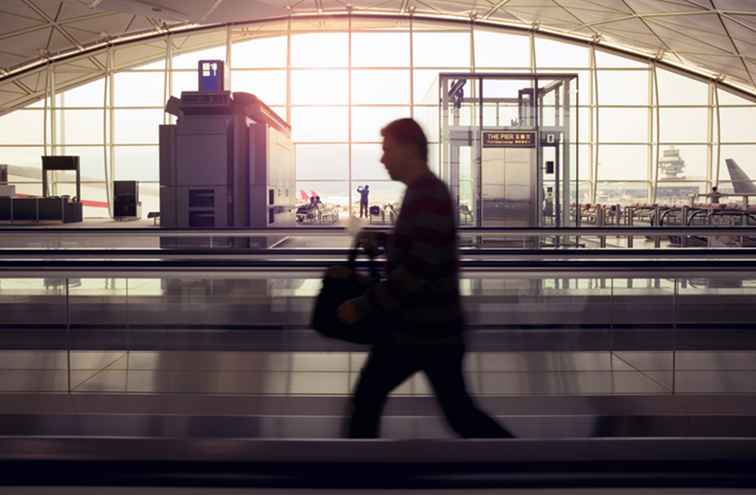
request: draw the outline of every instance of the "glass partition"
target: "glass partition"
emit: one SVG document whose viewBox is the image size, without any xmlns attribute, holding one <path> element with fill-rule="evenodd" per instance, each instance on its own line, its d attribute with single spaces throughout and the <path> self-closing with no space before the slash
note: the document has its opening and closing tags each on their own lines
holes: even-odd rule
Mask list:
<svg viewBox="0 0 756 495">
<path fill-rule="evenodd" d="M 320 272 L 251 271 L 188 273 L 165 271 L 161 273 L 66 273 L 53 278 L 21 273 L 0 279 L 0 312 L 3 316 L 0 374 L 0 392 L 259 394 L 297 396 L 348 394 L 365 357 L 365 348 L 323 338 L 308 328 L 312 306 L 320 287 Z M 475 392 L 482 395 L 522 395 L 685 394 L 756 391 L 735 372 L 735 364 L 756 356 L 756 343 L 745 331 L 755 324 L 751 305 L 756 293 L 756 276 L 746 271 L 649 272 L 488 270 L 463 272 L 460 283 L 468 324 L 467 378 Z M 423 378 L 415 377 L 396 390 L 394 395 L 428 395 L 430 391 Z"/>
</svg>

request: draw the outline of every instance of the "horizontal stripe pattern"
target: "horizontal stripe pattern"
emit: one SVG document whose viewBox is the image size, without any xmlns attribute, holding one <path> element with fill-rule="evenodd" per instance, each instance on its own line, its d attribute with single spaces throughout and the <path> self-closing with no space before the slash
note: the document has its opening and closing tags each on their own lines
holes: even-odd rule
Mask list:
<svg viewBox="0 0 756 495">
<path fill-rule="evenodd" d="M 459 293 L 459 277 L 456 223 L 451 195 L 445 184 L 431 173 L 410 184 L 407 188 L 393 234 L 389 238 L 387 249 L 387 279 L 375 286 L 357 302 L 360 309 L 367 312 L 377 311 L 396 314 L 401 326 L 400 332 L 424 338 L 443 338 L 461 332 L 464 320 Z"/>
</svg>

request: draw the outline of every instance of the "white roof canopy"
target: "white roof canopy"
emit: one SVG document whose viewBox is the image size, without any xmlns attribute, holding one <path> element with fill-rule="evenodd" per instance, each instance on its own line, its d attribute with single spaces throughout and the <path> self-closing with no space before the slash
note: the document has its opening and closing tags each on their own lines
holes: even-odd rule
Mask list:
<svg viewBox="0 0 756 495">
<path fill-rule="evenodd" d="M 685 68 L 736 85 L 756 95 L 756 3 L 752 0 L 290 0 L 118 0 L 1 0 L 0 5 L 0 106 L 15 105 L 39 95 L 40 75 L 27 69 L 48 60 L 67 55 L 93 53 L 77 62 L 82 81 L 85 73 L 103 71 L 105 60 L 95 50 L 106 42 L 116 42 L 127 37 L 195 26 L 234 23 L 303 14 L 370 13 L 463 19 L 528 29 L 596 43 L 603 46 L 618 48 Z M 60 87 L 77 82 L 73 76 L 70 81 L 59 80 Z M 149 43 L 143 49 L 149 51 Z M 162 48 L 155 46 L 156 53 Z"/>
</svg>

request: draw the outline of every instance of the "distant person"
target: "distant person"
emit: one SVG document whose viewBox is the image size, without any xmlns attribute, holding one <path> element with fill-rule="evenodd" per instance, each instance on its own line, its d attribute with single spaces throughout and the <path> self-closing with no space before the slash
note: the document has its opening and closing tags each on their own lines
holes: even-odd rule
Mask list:
<svg viewBox="0 0 756 495">
<path fill-rule="evenodd" d="M 714 204 L 719 204 L 722 193 L 719 192 L 717 186 L 713 186 L 711 189 L 711 193 L 709 194 L 711 203 Z"/>
<path fill-rule="evenodd" d="M 369 185 L 364 185 L 364 187 L 358 187 L 357 191 L 360 195 L 360 218 L 366 217 L 368 217 L 369 189 Z"/>
<path fill-rule="evenodd" d="M 390 123 L 381 132 L 383 139 L 383 155 L 381 159 L 391 178 L 404 183 L 407 187 L 393 233 L 385 238 L 387 258 L 386 280 L 373 287 L 363 296 L 346 301 L 338 309 L 338 318 L 347 323 L 354 323 L 364 318 L 373 318 L 380 315 L 397 320 L 386 325 L 387 340 L 373 345 L 355 388 L 348 434 L 354 438 L 373 438 L 379 436 L 380 417 L 390 392 L 419 370 L 426 374 L 449 424 L 460 436 L 472 438 L 511 438 L 510 433 L 477 407 L 467 390 L 463 373 L 463 360 L 465 349 L 463 333 L 465 326 L 459 290 L 457 237 L 454 204 L 447 186 L 431 172 L 428 166 L 427 138 L 418 124 L 412 119 L 401 119 Z M 365 244 L 376 245 L 381 236 L 362 230 L 358 239 Z"/>
</svg>

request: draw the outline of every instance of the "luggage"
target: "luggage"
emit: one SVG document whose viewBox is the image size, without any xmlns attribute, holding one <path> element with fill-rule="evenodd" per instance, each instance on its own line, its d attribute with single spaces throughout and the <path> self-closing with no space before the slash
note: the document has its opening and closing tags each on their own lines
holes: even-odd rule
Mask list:
<svg viewBox="0 0 756 495">
<path fill-rule="evenodd" d="M 323 336 L 359 344 L 375 344 L 389 331 L 384 323 L 385 319 L 376 314 L 351 324 L 347 324 L 338 319 L 337 312 L 339 305 L 347 300 L 363 295 L 367 289 L 380 281 L 375 259 L 376 251 L 367 251 L 369 263 L 369 275 L 360 274 L 356 272 L 356 259 L 360 251 L 360 244 L 355 244 L 350 251 L 347 265 L 335 266 L 327 269 L 324 274 L 322 288 L 315 302 L 312 317 L 311 325 L 314 330 Z"/>
</svg>

